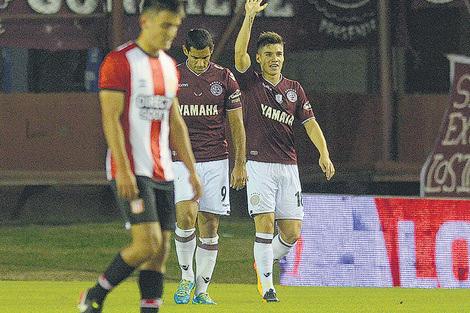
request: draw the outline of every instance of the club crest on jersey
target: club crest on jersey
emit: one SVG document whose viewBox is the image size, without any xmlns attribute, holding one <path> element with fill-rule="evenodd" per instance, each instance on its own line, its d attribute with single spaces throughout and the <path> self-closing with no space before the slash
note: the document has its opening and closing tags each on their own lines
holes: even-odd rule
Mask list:
<svg viewBox="0 0 470 313">
<path fill-rule="evenodd" d="M 296 102 L 298 98 L 297 93 L 294 89 L 289 89 L 287 90 L 286 91 L 286 95 L 287 99 L 291 102 Z"/>
<path fill-rule="evenodd" d="M 220 96 L 222 94 L 223 90 L 222 84 L 220 82 L 216 81 L 211 83 L 210 92 L 211 90 L 212 95 L 216 96 Z"/>
<path fill-rule="evenodd" d="M 280 104 L 282 103 L 283 99 L 282 95 L 280 94 L 276 94 L 275 97 L 276 101 Z"/>
</svg>

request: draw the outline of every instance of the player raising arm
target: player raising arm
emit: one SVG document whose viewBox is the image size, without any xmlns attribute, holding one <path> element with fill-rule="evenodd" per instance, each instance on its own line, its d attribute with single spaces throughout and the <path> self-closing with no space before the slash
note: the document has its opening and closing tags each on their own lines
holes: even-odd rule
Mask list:
<svg viewBox="0 0 470 313">
<path fill-rule="evenodd" d="M 246 14 L 235 44 L 235 63 L 237 80 L 244 95 L 244 120 L 247 137 L 247 190 L 249 214 L 254 218 L 256 233 L 254 247 L 254 256 L 258 277 L 258 289 L 265 302 L 279 302 L 273 283 L 273 262 L 285 256 L 300 237 L 301 222 L 303 217 L 303 209 L 301 195 L 301 188 L 294 145 L 293 120 L 298 119 L 303 124 L 311 140 L 320 153 L 319 165 L 329 180 L 336 172 L 330 158 L 326 142 L 320 127 L 316 121 L 310 104 L 301 85 L 297 82 L 286 78 L 281 74 L 284 58 L 284 42 L 279 34 L 272 32 L 265 32 L 260 35 L 257 42 L 256 62 L 260 64 L 261 73 L 254 72 L 248 50 L 252 27 L 256 14 L 265 9 L 268 4 L 261 4 L 262 0 L 247 0 L 245 4 Z M 275 222 L 280 230 L 274 237 Z"/>
</svg>

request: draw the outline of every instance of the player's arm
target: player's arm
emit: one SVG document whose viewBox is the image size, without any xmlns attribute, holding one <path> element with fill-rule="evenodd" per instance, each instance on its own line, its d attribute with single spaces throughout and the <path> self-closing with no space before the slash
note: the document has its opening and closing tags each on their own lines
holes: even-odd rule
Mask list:
<svg viewBox="0 0 470 313">
<path fill-rule="evenodd" d="M 247 178 L 246 167 L 246 137 L 244 125 L 243 120 L 243 115 L 242 110 L 240 107 L 239 109 L 228 111 L 227 114 L 229 122 L 235 154 L 235 161 L 234 168 L 231 174 L 231 181 L 230 186 L 235 189 L 239 190 L 245 187 Z"/>
<path fill-rule="evenodd" d="M 139 191 L 137 187 L 136 178 L 132 171 L 129 159 L 126 151 L 125 142 L 125 138 L 120 119 L 122 113 L 124 108 L 125 98 L 125 93 L 120 91 L 100 90 L 99 95 L 101 106 L 103 127 L 108 146 L 111 150 L 117 167 L 116 178 L 115 176 L 119 198 L 129 201 L 137 199 Z"/>
<path fill-rule="evenodd" d="M 192 151 L 187 127 L 182 116 L 181 115 L 178 107 L 179 103 L 177 97 L 170 108 L 170 143 L 172 150 L 176 151 L 179 159 L 183 162 L 190 172 L 190 182 L 193 188 L 194 196 L 193 200 L 199 199 L 202 195 L 202 183 L 195 167 L 195 158 Z"/>
<path fill-rule="evenodd" d="M 326 141 L 322 131 L 320 127 L 315 118 L 311 118 L 304 123 L 304 126 L 310 139 L 320 153 L 319 164 L 322 170 L 325 174 L 328 180 L 332 178 L 335 172 L 334 166 L 330 159 Z"/>
<path fill-rule="evenodd" d="M 244 72 L 251 64 L 251 60 L 248 51 L 248 45 L 250 40 L 252 27 L 256 14 L 260 12 L 266 8 L 267 4 L 261 5 L 262 0 L 246 0 L 245 7 L 245 16 L 240 30 L 236 40 L 235 47 L 235 66 L 240 72 Z"/>
</svg>

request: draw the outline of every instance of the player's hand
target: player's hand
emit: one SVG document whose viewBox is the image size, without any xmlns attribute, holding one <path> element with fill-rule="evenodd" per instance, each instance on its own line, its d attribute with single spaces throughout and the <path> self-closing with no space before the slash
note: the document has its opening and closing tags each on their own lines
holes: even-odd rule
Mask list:
<svg viewBox="0 0 470 313">
<path fill-rule="evenodd" d="M 335 170 L 334 166 L 329 157 L 321 156 L 320 155 L 319 164 L 323 172 L 325 173 L 327 180 L 330 180 L 333 176 L 335 174 Z"/>
<path fill-rule="evenodd" d="M 245 165 L 238 165 L 236 164 L 233 170 L 232 170 L 230 182 L 230 187 L 234 188 L 235 190 L 239 190 L 244 188 L 246 186 L 247 178 L 247 174 Z"/>
<path fill-rule="evenodd" d="M 139 191 L 138 189 L 135 175 L 130 171 L 118 171 L 115 178 L 116 180 L 118 196 L 122 199 L 130 202 L 130 201 L 138 199 Z"/>
<path fill-rule="evenodd" d="M 250 16 L 254 16 L 258 13 L 262 11 L 267 7 L 268 3 L 266 3 L 262 5 L 261 4 L 263 0 L 246 0 L 245 7 L 246 14 Z"/>
<path fill-rule="evenodd" d="M 193 172 L 192 174 L 191 172 L 189 179 L 191 184 L 193 188 L 193 193 L 194 195 L 192 199 L 194 201 L 198 200 L 201 197 L 203 193 L 203 189 L 202 182 L 197 172 Z"/>
</svg>

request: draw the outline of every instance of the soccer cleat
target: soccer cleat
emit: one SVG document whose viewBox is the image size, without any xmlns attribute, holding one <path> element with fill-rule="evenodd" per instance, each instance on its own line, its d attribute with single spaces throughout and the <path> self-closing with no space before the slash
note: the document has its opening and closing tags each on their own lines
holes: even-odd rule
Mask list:
<svg viewBox="0 0 470 313">
<path fill-rule="evenodd" d="M 254 264 L 254 269 L 256 273 L 257 279 L 257 289 L 261 296 L 263 296 L 263 290 L 260 279 L 258 269 L 257 271 L 257 266 L 255 261 Z"/>
<path fill-rule="evenodd" d="M 88 298 L 88 294 L 89 290 L 87 290 L 81 293 L 80 297 L 78 307 L 80 313 L 101 313 L 102 311 L 102 306 L 93 299 Z"/>
<path fill-rule="evenodd" d="M 190 300 L 190 295 L 191 291 L 194 287 L 195 283 L 188 280 L 186 280 L 182 279 L 179 283 L 178 287 L 174 296 L 174 300 L 176 304 L 187 304 Z"/>
<path fill-rule="evenodd" d="M 276 291 L 275 293 L 274 289 L 270 289 L 264 294 L 263 299 L 266 302 L 277 302 L 281 301 L 277 298 Z"/>
<path fill-rule="evenodd" d="M 205 304 L 216 305 L 217 303 L 213 301 L 207 292 L 203 292 L 196 296 L 194 297 L 192 303 L 195 304 Z"/>
</svg>

